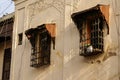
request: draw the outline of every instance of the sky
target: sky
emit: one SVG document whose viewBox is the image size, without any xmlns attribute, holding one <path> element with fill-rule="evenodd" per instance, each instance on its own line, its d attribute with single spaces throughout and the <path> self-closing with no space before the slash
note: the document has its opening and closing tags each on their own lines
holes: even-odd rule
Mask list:
<svg viewBox="0 0 120 80">
<path fill-rule="evenodd" d="M 2 17 L 4 15 L 14 12 L 15 6 L 14 7 L 14 2 L 11 0 L 0 0 L 0 17 Z"/>
</svg>

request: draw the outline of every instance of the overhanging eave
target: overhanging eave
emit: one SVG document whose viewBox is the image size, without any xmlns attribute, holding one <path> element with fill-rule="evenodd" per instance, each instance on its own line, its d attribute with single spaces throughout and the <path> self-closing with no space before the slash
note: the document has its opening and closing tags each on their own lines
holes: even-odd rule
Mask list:
<svg viewBox="0 0 120 80">
<path fill-rule="evenodd" d="M 74 22 L 77 26 L 77 28 L 81 26 L 82 26 L 83 22 L 90 19 L 91 20 L 95 18 L 100 17 L 104 20 L 107 26 L 108 30 L 107 34 L 108 32 L 109 34 L 109 24 L 108 26 L 109 20 L 109 15 L 107 14 L 109 11 L 108 7 L 109 9 L 109 5 L 101 5 L 99 4 L 94 7 L 87 9 L 86 10 L 77 12 L 72 14 L 71 17 Z"/>
</svg>

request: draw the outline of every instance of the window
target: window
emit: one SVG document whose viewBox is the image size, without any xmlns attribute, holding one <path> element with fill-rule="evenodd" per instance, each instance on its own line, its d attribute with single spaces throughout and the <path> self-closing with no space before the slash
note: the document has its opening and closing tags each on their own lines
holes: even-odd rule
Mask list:
<svg viewBox="0 0 120 80">
<path fill-rule="evenodd" d="M 31 66 L 34 67 L 38 67 L 42 65 L 49 64 L 50 64 L 50 50 L 51 38 L 47 31 L 45 30 L 43 30 L 39 32 L 36 34 L 35 41 L 35 43 L 33 47 L 32 47 L 31 62 Z"/>
<path fill-rule="evenodd" d="M 53 31 L 55 30 L 51 29 L 55 27 L 55 25 L 53 24 L 46 25 L 44 24 L 40 26 L 39 26 L 36 28 L 32 28 L 26 31 L 25 33 L 27 37 L 30 41 L 32 47 L 31 51 L 32 49 L 31 54 L 31 65 L 30 63 L 31 67 L 41 67 L 39 66 L 50 64 L 50 59 L 51 47 L 51 43 L 52 37 L 54 39 L 52 35 L 53 34 L 54 35 Z M 49 27 L 51 28 L 48 28 Z"/>
<path fill-rule="evenodd" d="M 81 32 L 80 45 L 81 55 L 87 56 L 85 55 L 92 55 L 89 53 L 93 52 L 95 53 L 91 53 L 93 54 L 95 54 L 102 53 L 104 51 L 103 48 L 104 43 L 103 36 L 103 29 L 101 29 L 102 23 L 102 19 L 98 18 L 96 18 L 94 19 L 89 21 L 83 22 L 82 28 L 80 29 L 82 33 Z M 84 54 L 85 53 L 87 54 Z"/>
<path fill-rule="evenodd" d="M 14 21 L 13 17 L 2 21 L 0 21 L 0 43 L 6 41 L 13 39 L 12 38 L 13 25 L 13 21 Z"/>
<path fill-rule="evenodd" d="M 10 71 L 11 59 L 11 48 L 7 48 L 9 49 L 5 49 L 4 58 L 3 67 L 3 71 L 2 80 L 10 80 Z"/>
<path fill-rule="evenodd" d="M 21 34 L 18 34 L 18 45 L 22 45 L 23 33 L 19 33 Z"/>
<path fill-rule="evenodd" d="M 85 57 L 95 55 L 100 54 L 104 52 L 104 39 L 105 31 L 106 31 L 105 29 L 107 28 L 107 33 L 109 33 L 109 28 L 106 20 L 105 17 L 101 11 L 100 7 L 101 9 L 100 5 L 98 5 L 94 7 L 85 11 L 72 14 L 72 18 L 75 23 L 76 24 L 80 34 L 80 55 L 85 56 Z"/>
</svg>

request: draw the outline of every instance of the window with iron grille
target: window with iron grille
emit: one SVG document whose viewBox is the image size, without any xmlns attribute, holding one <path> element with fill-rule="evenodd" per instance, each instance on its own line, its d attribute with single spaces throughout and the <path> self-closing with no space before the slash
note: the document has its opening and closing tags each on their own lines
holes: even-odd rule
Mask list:
<svg viewBox="0 0 120 80">
<path fill-rule="evenodd" d="M 75 23 L 76 24 L 80 34 L 80 55 L 84 56 L 87 57 L 85 56 L 90 56 L 99 54 L 104 53 L 104 34 L 106 26 L 107 28 L 107 33 L 109 33 L 109 28 L 106 20 L 104 15 L 102 13 L 100 9 L 100 5 L 98 5 L 94 7 L 85 11 L 72 14 L 72 18 Z"/>
<path fill-rule="evenodd" d="M 50 46 L 51 42 L 51 38 L 47 31 L 48 30 L 43 30 L 39 32 L 36 34 L 35 40 L 35 44 L 32 48 L 31 61 L 31 66 L 34 67 L 38 67 L 42 65 L 50 64 L 50 48 L 51 44 Z"/>
<path fill-rule="evenodd" d="M 82 28 L 80 29 L 81 33 L 80 38 L 80 49 L 81 55 L 87 56 L 85 55 L 92 55 L 89 53 L 92 53 L 93 56 L 93 54 L 102 53 L 104 51 L 103 47 L 104 43 L 103 34 L 104 36 L 103 31 L 101 28 L 102 24 L 102 20 L 100 18 L 96 18 L 90 21 L 87 21 L 83 22 Z M 85 53 L 87 54 L 84 54 Z"/>
<path fill-rule="evenodd" d="M 42 24 L 44 25 L 39 26 L 36 28 L 32 28 L 26 31 L 25 33 L 27 37 L 30 41 L 32 47 L 31 51 L 32 49 L 31 54 L 31 61 L 30 66 L 33 67 L 39 67 L 43 65 L 47 65 L 50 64 L 50 60 L 51 46 L 51 41 L 53 37 L 50 35 L 53 33 L 50 33 L 47 27 L 52 27 L 53 26 Z M 51 29 L 53 28 L 49 28 Z"/>
</svg>

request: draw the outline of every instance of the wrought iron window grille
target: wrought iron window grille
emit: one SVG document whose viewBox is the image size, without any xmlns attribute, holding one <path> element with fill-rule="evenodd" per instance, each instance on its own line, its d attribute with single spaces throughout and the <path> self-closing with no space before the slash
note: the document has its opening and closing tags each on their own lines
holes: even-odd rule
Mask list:
<svg viewBox="0 0 120 80">
<path fill-rule="evenodd" d="M 100 9 L 100 5 L 98 5 L 94 7 L 85 11 L 74 13 L 72 14 L 72 18 L 75 24 L 76 24 L 79 31 L 80 37 L 80 55 L 85 57 L 90 56 L 96 55 L 99 54 L 104 53 L 104 31 L 106 30 L 104 30 L 107 26 L 107 34 L 109 34 L 109 28 L 106 20 L 104 15 L 102 13 Z"/>
<path fill-rule="evenodd" d="M 46 26 L 48 26 L 48 28 L 51 24 L 48 25 L 44 24 L 40 26 L 39 26 L 36 28 L 32 28 L 26 31 L 25 33 L 30 42 L 32 47 L 31 50 L 31 61 L 30 66 L 33 67 L 39 67 L 43 65 L 49 65 L 50 64 L 50 60 L 51 46 L 51 41 L 53 38 L 53 37 L 52 35 L 51 37 L 52 31 L 50 35 L 50 30 L 48 30 Z"/>
</svg>

